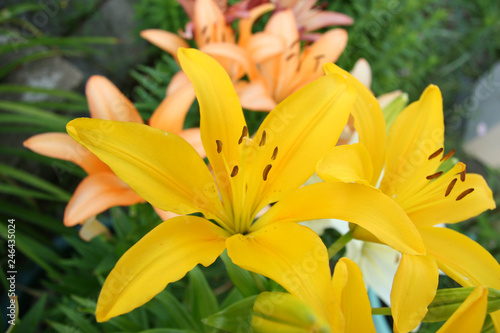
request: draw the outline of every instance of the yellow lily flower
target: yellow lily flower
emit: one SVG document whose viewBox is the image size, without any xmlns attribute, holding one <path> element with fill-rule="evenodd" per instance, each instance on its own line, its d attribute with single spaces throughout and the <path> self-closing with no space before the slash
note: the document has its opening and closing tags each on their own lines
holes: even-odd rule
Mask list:
<svg viewBox="0 0 500 333">
<path fill-rule="evenodd" d="M 322 287 L 325 281 L 319 274 L 312 249 L 323 245 L 319 237 L 311 230 L 292 222 L 303 221 L 301 212 L 282 219 L 267 218 L 273 207 L 254 223 L 255 216 L 268 205 L 285 197 L 294 198 L 298 195 L 307 201 L 318 201 L 328 190 L 330 198 L 339 196 L 347 201 L 332 209 L 326 209 L 326 217 L 343 217 L 361 225 L 403 253 L 416 254 L 424 253 L 423 245 L 414 227 L 399 207 L 374 190 L 361 188 L 360 195 L 371 199 L 367 206 L 356 204 L 358 184 L 324 184 L 324 192 L 302 192 L 306 187 L 297 190 L 314 172 L 316 162 L 334 145 L 346 121 L 355 97 L 353 92 L 340 75 L 326 75 L 295 93 L 278 106 L 264 121 L 254 137 L 250 138 L 238 97 L 226 72 L 214 59 L 194 49 L 179 49 L 178 56 L 183 70 L 193 83 L 200 106 L 202 141 L 213 171 L 214 178 L 203 161 L 185 141 L 176 135 L 138 124 L 92 119 L 78 119 L 68 123 L 67 130 L 71 136 L 94 153 L 141 196 L 158 208 L 180 214 L 202 213 L 204 217 L 188 216 L 175 217 L 156 227 L 123 255 L 107 278 L 99 298 L 96 313 L 97 321 L 103 321 L 130 311 L 150 300 L 169 283 L 180 279 L 197 264 L 211 265 L 226 247 L 233 262 L 243 268 L 266 276 L 279 283 L 290 292 L 310 301 L 320 312 L 319 291 L 311 293 L 308 285 Z M 380 211 L 391 211 L 388 217 Z"/>
<path fill-rule="evenodd" d="M 450 157 L 452 152 L 444 154 L 444 126 L 441 93 L 436 86 L 429 86 L 418 101 L 406 107 L 393 123 L 385 140 L 385 126 L 379 104 L 366 88 L 346 72 L 331 63 L 325 67 L 326 72 L 343 75 L 355 88 L 359 96 L 353 109 L 354 125 L 359 134 L 360 143 L 347 146 L 339 146 L 330 151 L 318 165 L 317 171 L 322 180 L 331 181 L 354 182 L 373 189 L 380 181 L 380 191 L 402 208 L 418 229 L 424 241 L 427 252 L 427 256 L 415 256 L 403 255 L 395 277 L 391 295 L 392 312 L 398 331 L 407 332 L 416 327 L 427 311 L 427 306 L 432 300 L 437 289 L 439 268 L 445 273 L 463 286 L 485 285 L 498 289 L 500 285 L 500 265 L 484 248 L 464 235 L 449 229 L 433 226 L 443 223 L 456 223 L 475 216 L 488 209 L 495 209 L 495 204 L 491 191 L 481 175 L 467 174 L 464 163 L 459 163 L 446 173 L 437 170 L 441 163 Z M 356 228 L 353 233 L 356 239 L 380 242 L 362 228 Z M 492 314 L 496 326 L 500 329 L 500 311 Z"/>
<path fill-rule="evenodd" d="M 335 317 L 323 317 L 324 312 L 315 312 L 312 304 L 308 304 L 308 300 L 304 300 L 286 293 L 272 292 L 266 292 L 259 295 L 254 305 L 251 326 L 254 333 L 272 333 L 287 332 L 305 333 L 320 332 L 324 333 L 335 332 L 356 333 L 361 332 L 365 333 L 376 332 L 372 319 L 370 303 L 360 270 L 354 262 L 346 258 L 341 258 L 336 264 L 331 282 L 324 285 L 325 289 L 319 291 L 335 300 L 321 305 L 325 308 L 333 307 L 331 311 L 325 311 Z M 324 245 L 317 253 L 318 264 L 325 268 L 320 272 L 325 275 L 326 279 L 330 279 L 330 273 L 328 255 Z"/>
<path fill-rule="evenodd" d="M 72 162 L 78 165 L 88 174 L 78 186 L 65 209 L 64 224 L 69 227 L 82 224 L 81 234 L 83 239 L 90 239 L 99 232 L 104 230 L 102 224 L 95 220 L 95 216 L 114 206 L 129 206 L 146 201 L 139 196 L 124 182 L 117 177 L 111 169 L 87 149 L 81 146 L 66 133 L 44 133 L 33 136 L 24 142 L 24 146 L 40 154 Z M 86 92 L 90 114 L 92 118 L 104 119 L 128 122 L 143 123 L 141 116 L 134 106 L 118 89 L 111 81 L 101 76 L 93 76 L 87 81 Z M 156 118 L 151 120 L 151 125 L 177 133 L 189 141 L 203 154 L 199 133 L 199 129 L 182 130 L 186 110 L 179 110 L 175 113 L 166 111 L 170 101 L 167 97 L 155 112 Z"/>
</svg>

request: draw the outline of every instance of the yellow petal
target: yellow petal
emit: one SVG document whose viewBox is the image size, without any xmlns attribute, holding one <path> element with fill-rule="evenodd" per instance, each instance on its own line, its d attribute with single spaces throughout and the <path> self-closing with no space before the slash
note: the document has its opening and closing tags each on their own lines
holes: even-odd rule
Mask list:
<svg viewBox="0 0 500 333">
<path fill-rule="evenodd" d="M 152 115 L 149 121 L 150 126 L 166 131 L 178 134 L 182 131 L 186 115 L 194 101 L 195 95 L 194 90 L 190 82 L 184 86 L 177 89 L 172 93 L 167 95 Z"/>
<path fill-rule="evenodd" d="M 430 226 L 442 223 L 454 223 L 463 221 L 473 217 L 483 212 L 488 209 L 495 209 L 496 205 L 491 190 L 482 176 L 477 174 L 466 174 L 465 181 L 460 181 L 460 175 L 454 173 L 452 168 L 451 172 L 452 178 L 443 182 L 439 179 L 431 183 L 415 196 L 410 199 L 414 206 L 404 207 L 408 215 L 417 226 Z M 455 185 L 446 197 L 446 194 L 452 180 Z M 474 190 L 463 197 L 464 193 L 468 193 L 472 189 Z M 446 175 L 442 175 L 443 181 Z"/>
<path fill-rule="evenodd" d="M 65 226 L 72 226 L 82 223 L 86 220 L 114 206 L 128 206 L 145 201 L 140 197 L 125 183 L 114 174 L 109 171 L 90 175 L 83 179 L 75 191 L 65 210 L 64 219 Z"/>
<path fill-rule="evenodd" d="M 286 290 L 311 306 L 317 314 L 329 321 L 333 331 L 343 326 L 339 317 L 339 311 L 338 304 L 334 298 L 330 275 L 327 250 L 319 237 L 309 228 L 293 223 L 275 223 L 245 236 L 237 234 L 227 239 L 226 243 L 229 256 L 235 264 L 247 270 L 267 276 L 283 286 Z"/>
<path fill-rule="evenodd" d="M 428 254 L 435 257 L 441 270 L 460 284 L 467 287 L 483 285 L 500 290 L 500 265 L 489 252 L 480 245 L 461 233 L 455 231 L 447 228 L 433 227 L 423 227 L 419 229 L 427 249 Z"/>
<path fill-rule="evenodd" d="M 341 258 L 336 265 L 332 279 L 332 283 L 335 289 L 336 297 L 339 301 L 346 325 L 344 332 L 348 333 L 369 332 L 375 332 L 375 328 L 373 322 L 371 312 L 371 307 L 361 271 L 354 262 L 347 258 Z"/>
<path fill-rule="evenodd" d="M 302 187 L 281 200 L 277 203 L 252 226 L 252 230 L 256 230 L 266 224 L 281 221 L 299 222 L 310 220 L 332 218 L 348 221 L 356 224 L 369 231 L 382 242 L 403 253 L 412 254 L 425 254 L 425 249 L 419 232 L 405 213 L 395 202 L 377 189 L 360 184 L 332 182 L 323 182 Z"/>
<path fill-rule="evenodd" d="M 403 332 L 408 332 L 416 328 L 425 316 L 428 306 L 435 297 L 439 280 L 439 271 L 435 259 L 431 256 L 413 256 L 403 254 L 402 258 L 395 276 L 391 293 L 391 307 L 394 324 L 398 331 Z"/>
<path fill-rule="evenodd" d="M 216 186 L 204 162 L 189 144 L 177 135 L 169 133 L 141 124 L 82 118 L 71 121 L 67 126 L 67 130 L 74 139 L 89 149 L 112 168 L 115 173 L 141 196 L 153 205 L 161 209 L 181 214 L 187 214 L 195 212 L 201 212 L 207 216 L 216 216 L 222 210 Z"/>
<path fill-rule="evenodd" d="M 259 197 L 260 209 L 270 203 L 277 201 L 291 191 L 299 187 L 314 174 L 317 163 L 328 150 L 334 147 L 347 121 L 350 109 L 354 99 L 354 94 L 343 78 L 336 75 L 326 75 L 299 90 L 278 105 L 266 118 L 255 135 L 255 148 L 258 152 L 252 162 L 253 174 L 250 179 L 262 179 L 266 169 L 271 165 L 265 181 L 261 183 L 249 183 L 247 195 Z M 265 133 L 265 143 L 260 144 Z"/>
<path fill-rule="evenodd" d="M 200 107 L 200 124 L 201 136 L 205 151 L 216 176 L 224 201 L 230 203 L 230 175 L 235 165 L 239 164 L 240 156 L 238 143 L 246 124 L 237 94 L 225 70 L 212 58 L 195 49 L 180 49 L 178 56 L 183 69 L 193 84 Z"/>
<path fill-rule="evenodd" d="M 380 187 L 382 191 L 390 196 L 396 195 L 400 198 L 410 198 L 429 182 L 426 177 L 435 173 L 439 165 L 442 153 L 433 158 L 429 159 L 431 155 L 443 147 L 444 133 L 444 125 L 441 92 L 437 86 L 430 85 L 422 94 L 419 101 L 413 103 L 403 110 L 394 122 L 389 132 L 387 146 L 387 158 L 384 177 Z"/>
<path fill-rule="evenodd" d="M 168 283 L 179 280 L 199 263 L 205 266 L 212 264 L 225 248 L 225 239 L 228 235 L 225 231 L 209 221 L 199 217 L 191 216 L 183 216 L 174 218 L 162 223 L 147 234 L 132 247 L 122 256 L 106 279 L 98 299 L 96 314 L 97 321 L 102 322 L 119 315 L 130 311 L 147 302 L 164 289 Z"/>
<path fill-rule="evenodd" d="M 252 27 L 255 21 L 261 16 L 265 13 L 274 9 L 276 5 L 268 3 L 253 8 L 250 12 L 248 18 L 241 18 L 239 21 L 239 37 L 238 42 L 241 47 L 246 47 L 249 39 L 252 33 Z"/>
<path fill-rule="evenodd" d="M 359 136 L 359 142 L 365 146 L 370 155 L 373 165 L 373 175 L 370 184 L 374 186 L 376 185 L 385 162 L 386 136 L 385 122 L 383 114 L 379 104 L 369 89 L 350 74 L 339 67 L 332 63 L 327 63 L 324 67 L 325 73 L 335 73 L 344 76 L 353 87 L 357 93 L 357 97 L 352 110 L 352 115 L 354 118 L 354 126 Z"/>
<path fill-rule="evenodd" d="M 483 286 L 479 286 L 473 291 L 453 314 L 437 332 L 438 333 L 477 333 L 481 332 L 486 314 L 488 299 L 488 289 Z"/>
<path fill-rule="evenodd" d="M 269 112 L 276 107 L 276 102 L 268 94 L 265 84 L 262 80 L 255 80 L 251 82 L 240 81 L 235 87 L 241 102 L 243 108 L 255 111 L 265 111 Z"/>
<path fill-rule="evenodd" d="M 72 162 L 84 169 L 89 174 L 110 171 L 109 167 L 102 162 L 93 154 L 87 149 L 79 144 L 66 133 L 43 133 L 35 135 L 24 141 L 23 145 L 36 153 L 47 156 Z"/>
<path fill-rule="evenodd" d="M 157 29 L 150 29 L 141 31 L 140 36 L 156 46 L 167 52 L 177 59 L 177 52 L 178 48 L 183 47 L 189 47 L 186 41 L 181 38 L 175 34 L 168 31 Z"/>
<path fill-rule="evenodd" d="M 326 154 L 318 164 L 316 171 L 319 177 L 326 181 L 341 181 L 346 183 L 353 182 L 368 185 L 372 178 L 373 171 L 372 162 L 369 154 L 365 147 L 361 144 L 357 143 L 357 144 L 337 146 L 335 147 Z"/>
<path fill-rule="evenodd" d="M 106 78 L 102 76 L 94 75 L 87 82 L 85 90 L 88 102 L 89 110 L 92 118 L 141 123 L 143 123 L 142 118 L 137 110 L 130 100 L 122 94 L 114 84 Z"/>
</svg>

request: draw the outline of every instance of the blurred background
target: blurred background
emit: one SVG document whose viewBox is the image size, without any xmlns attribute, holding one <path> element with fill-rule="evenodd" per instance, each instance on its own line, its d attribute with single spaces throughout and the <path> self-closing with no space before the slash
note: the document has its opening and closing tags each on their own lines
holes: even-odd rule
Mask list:
<svg viewBox="0 0 500 333">
<path fill-rule="evenodd" d="M 47 132 L 64 132 L 67 121 L 80 116 L 89 116 L 84 91 L 85 83 L 91 75 L 99 74 L 108 77 L 136 106 L 146 120 L 165 96 L 165 88 L 178 67 L 172 57 L 138 37 L 141 30 L 155 28 L 178 32 L 190 20 L 176 0 L 96 0 L 80 1 L 58 0 L 2 0 L 0 6 L 0 222 L 1 228 L 0 253 L 6 253 L 7 219 L 16 219 L 16 264 L 18 268 L 18 293 L 21 316 L 28 316 L 23 326 L 13 329 L 20 332 L 40 331 L 73 332 L 95 332 L 119 330 L 138 331 L 174 320 L 168 315 L 157 323 L 151 319 L 151 313 L 159 316 L 168 303 L 173 309 L 184 306 L 167 297 L 145 310 L 135 311 L 110 324 L 97 326 L 92 314 L 100 284 L 120 255 L 160 221 L 151 208 L 139 205 L 128 208 L 114 208 L 100 218 L 117 234 L 112 239 L 94 239 L 91 246 L 79 238 L 77 228 L 64 228 L 62 221 L 65 205 L 86 172 L 73 164 L 36 154 L 23 147 L 23 141 L 35 134 Z M 372 69 L 372 90 L 377 95 L 399 89 L 408 94 L 410 102 L 415 101 L 428 84 L 438 85 L 443 93 L 446 129 L 446 150 L 457 149 L 456 156 L 467 164 L 467 171 L 482 173 L 493 190 L 498 207 L 500 196 L 500 2 L 495 0 L 467 1 L 463 0 L 385 1 L 358 0 L 353 2 L 340 0 L 317 3 L 323 8 L 346 14 L 353 18 L 355 24 L 345 27 L 349 34 L 349 42 L 337 64 L 348 71 L 359 58 L 366 58 Z M 480 243 L 500 261 L 500 212 L 498 208 L 467 222 L 452 226 Z M 213 289 L 224 295 L 225 278 L 220 275 L 221 262 L 203 271 Z M 189 111 L 185 127 L 198 125 L 197 104 Z M 188 281 L 182 280 L 168 291 L 181 296 Z M 247 118 L 256 123 L 262 120 L 264 113 L 246 112 Z M 8 288 L 3 268 L 0 277 L 3 287 Z M 256 23 L 257 30 L 263 28 L 265 17 Z M 2 293 L 1 306 L 7 305 L 7 297 Z M 8 259 L 5 254 L 0 260 L 4 268 Z M 6 329 L 6 318 L 2 316 L 2 326 Z"/>
</svg>

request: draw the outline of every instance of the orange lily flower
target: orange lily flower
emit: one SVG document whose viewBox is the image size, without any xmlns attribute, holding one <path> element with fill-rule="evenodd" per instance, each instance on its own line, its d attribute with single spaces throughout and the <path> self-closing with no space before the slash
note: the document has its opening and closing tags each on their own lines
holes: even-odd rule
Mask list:
<svg viewBox="0 0 500 333">
<path fill-rule="evenodd" d="M 258 79 L 250 79 L 249 83 L 242 81 L 236 84 L 236 89 L 244 108 L 256 111 L 271 111 L 275 105 L 300 88 L 323 75 L 322 66 L 326 63 L 336 61 L 343 51 L 347 43 L 348 36 L 346 31 L 342 29 L 333 29 L 323 34 L 317 41 L 301 50 L 299 33 L 292 10 L 284 10 L 274 14 L 267 23 L 264 31 L 249 36 L 242 33 L 239 42 L 240 46 L 245 47 L 250 54 L 251 58 L 258 68 Z"/>
<path fill-rule="evenodd" d="M 105 230 L 101 223 L 95 220 L 95 216 L 114 206 L 128 206 L 144 202 L 128 185 L 117 177 L 106 164 L 102 162 L 91 152 L 77 143 L 67 133 L 44 133 L 33 136 L 24 142 L 24 146 L 39 154 L 72 162 L 78 165 L 88 174 L 78 186 L 65 209 L 64 218 L 64 224 L 69 227 L 80 224 L 84 225 L 80 234 L 84 239 L 89 239 Z M 106 78 L 101 76 L 93 76 L 87 81 L 86 92 L 90 114 L 92 118 L 112 120 L 128 122 L 143 123 L 141 116 L 132 103 L 119 91 L 117 87 Z M 172 103 L 168 95 L 155 112 L 151 121 L 151 126 L 177 133 L 191 143 L 203 157 L 204 153 L 198 129 L 181 130 L 185 115 L 184 109 L 177 113 L 167 112 Z"/>
</svg>

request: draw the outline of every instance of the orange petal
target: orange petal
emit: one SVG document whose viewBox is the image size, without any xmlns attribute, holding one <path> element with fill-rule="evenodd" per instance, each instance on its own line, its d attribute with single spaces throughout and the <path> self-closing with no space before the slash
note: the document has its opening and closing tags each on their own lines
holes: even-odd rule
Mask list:
<svg viewBox="0 0 500 333">
<path fill-rule="evenodd" d="M 177 61 L 177 49 L 180 47 L 189 47 L 186 41 L 181 38 L 175 34 L 170 32 L 158 29 L 150 29 L 141 31 L 140 36 L 156 46 L 167 52 L 173 56 Z"/>
<path fill-rule="evenodd" d="M 190 83 L 176 89 L 173 93 L 167 95 L 155 111 L 149 121 L 150 126 L 161 129 L 161 130 L 178 134 L 182 131 L 186 115 L 194 101 L 195 95 L 193 86 Z"/>
<path fill-rule="evenodd" d="M 258 18 L 265 13 L 275 8 L 274 4 L 268 3 L 256 7 L 251 10 L 249 14 L 250 14 L 248 18 L 244 18 L 240 19 L 239 24 L 239 40 L 238 42 L 240 46 L 245 47 L 247 44 L 251 35 L 252 27 L 257 18 Z"/>
<path fill-rule="evenodd" d="M 226 70 L 232 80 L 236 80 L 242 77 L 246 73 L 250 80 L 255 79 L 257 75 L 257 70 L 247 51 L 238 45 L 229 43 L 214 43 L 216 42 L 203 46 L 200 50 L 216 59 Z"/>
<path fill-rule="evenodd" d="M 314 13 L 303 20 L 299 20 L 300 25 L 305 28 L 305 31 L 312 31 L 326 27 L 337 25 L 350 25 L 354 22 L 352 18 L 344 14 L 330 11 L 315 11 L 313 8 Z"/>
<path fill-rule="evenodd" d="M 79 144 L 66 133 L 41 133 L 43 134 L 34 135 L 23 143 L 24 146 L 37 153 L 43 155 L 72 162 L 76 164 L 85 170 L 89 174 L 106 171 L 110 171 L 109 167 L 102 162 L 93 154 L 87 149 Z"/>
<path fill-rule="evenodd" d="M 143 123 L 142 118 L 137 110 L 127 97 L 125 97 L 113 83 L 103 76 L 93 75 L 95 76 L 90 77 L 86 85 L 86 94 L 90 113 L 92 118 L 95 118 L 109 120 Z"/>
<path fill-rule="evenodd" d="M 239 81 L 235 88 L 240 99 L 241 104 L 243 108 L 255 111 L 265 111 L 269 112 L 276 107 L 276 102 L 268 94 L 265 84 L 262 80 L 256 80 L 252 82 Z"/>
<path fill-rule="evenodd" d="M 225 18 L 221 10 L 213 0 L 195 0 L 193 20 L 194 24 L 194 34 L 197 46 L 200 48 L 207 44 L 217 42 L 228 42 L 230 43 L 234 42 L 234 35 L 231 28 L 227 26 Z"/>
<path fill-rule="evenodd" d="M 181 215 L 171 212 L 162 210 L 156 207 L 153 207 L 154 210 L 160 218 L 164 221 L 165 221 L 171 218 L 180 216 Z"/>
<path fill-rule="evenodd" d="M 142 202 L 145 202 L 130 187 L 118 178 L 115 174 L 106 172 L 87 176 L 78 186 L 66 208 L 64 218 L 64 224 L 67 226 L 73 226 L 83 222 L 89 218 L 98 214 L 114 206 L 127 206 Z"/>
<path fill-rule="evenodd" d="M 259 32 L 252 35 L 250 39 L 246 48 L 250 54 L 254 62 L 259 63 L 263 62 L 274 57 L 283 53 L 287 48 L 284 39 L 279 36 L 264 32 Z"/>
<path fill-rule="evenodd" d="M 343 29 L 333 29 L 323 34 L 322 37 L 309 47 L 304 50 L 301 61 L 302 61 L 299 73 L 293 85 L 294 85 L 295 89 L 321 76 L 323 72 L 323 64 L 336 61 L 342 53 L 347 43 L 348 37 L 347 32 Z"/>
<path fill-rule="evenodd" d="M 192 86 L 191 82 L 185 73 L 182 70 L 174 74 L 169 83 L 166 90 L 166 95 L 169 95 L 173 93 L 179 89 L 183 88 L 187 85 L 191 85 Z"/>
<path fill-rule="evenodd" d="M 179 137 L 180 136 L 188 142 L 198 153 L 202 158 L 206 157 L 206 154 L 201 140 L 201 136 L 200 129 L 198 128 L 190 128 L 184 130 L 179 133 Z"/>
</svg>

